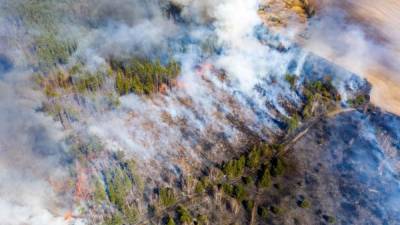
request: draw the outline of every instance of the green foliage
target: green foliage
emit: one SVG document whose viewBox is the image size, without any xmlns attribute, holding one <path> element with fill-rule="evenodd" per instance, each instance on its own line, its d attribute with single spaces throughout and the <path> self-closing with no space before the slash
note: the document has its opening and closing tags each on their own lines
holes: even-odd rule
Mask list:
<svg viewBox="0 0 400 225">
<path fill-rule="evenodd" d="M 250 153 L 249 153 L 247 157 L 246 164 L 247 166 L 253 169 L 259 167 L 260 163 L 261 153 L 262 155 L 261 149 L 257 147 L 253 147 L 253 148 Z"/>
<path fill-rule="evenodd" d="M 225 194 L 232 196 L 233 196 L 233 193 L 234 189 L 233 185 L 225 183 L 223 184 L 222 185 L 222 190 L 223 190 Z"/>
<path fill-rule="evenodd" d="M 245 156 L 241 156 L 239 159 L 235 160 L 236 159 L 231 160 L 224 164 L 223 169 L 223 171 L 227 176 L 230 179 L 236 178 L 242 175 L 243 174 L 246 162 L 246 160 Z"/>
<path fill-rule="evenodd" d="M 68 71 L 69 74 L 72 75 L 76 75 L 82 73 L 83 69 L 82 71 L 83 64 L 81 63 L 77 63 L 73 65 Z"/>
<path fill-rule="evenodd" d="M 50 33 L 51 34 L 44 34 L 36 38 L 35 45 L 35 51 L 38 57 L 39 61 L 39 67 L 46 70 L 58 64 L 66 64 L 71 54 L 76 51 L 77 45 L 75 42 L 66 40 L 59 40 L 55 35 Z"/>
<path fill-rule="evenodd" d="M 169 217 L 168 218 L 166 225 L 175 225 L 175 222 L 173 218 Z"/>
<path fill-rule="evenodd" d="M 271 146 L 267 144 L 260 144 L 260 148 L 259 146 L 261 152 L 261 156 L 264 157 L 269 158 L 271 156 L 272 150 Z"/>
<path fill-rule="evenodd" d="M 176 200 L 174 192 L 172 188 L 161 188 L 159 191 L 160 202 L 164 207 L 168 207 L 174 204 L 175 204 Z"/>
<path fill-rule="evenodd" d="M 44 88 L 45 94 L 49 97 L 56 97 L 60 94 L 57 93 L 58 90 L 71 91 L 79 93 L 95 92 L 102 88 L 105 82 L 106 77 L 103 72 L 99 71 L 92 73 L 88 71 L 82 71 L 79 68 L 79 73 L 69 73 L 61 69 L 55 69 L 45 75 L 41 74 L 36 76 L 35 80 L 37 84 Z M 118 104 L 118 100 L 111 94 L 106 95 L 110 101 L 111 104 L 116 105 Z"/>
<path fill-rule="evenodd" d="M 330 224 L 332 224 L 336 222 L 336 219 L 332 216 L 327 215 L 323 215 L 324 220 Z"/>
<path fill-rule="evenodd" d="M 139 214 L 136 208 L 132 206 L 128 206 L 126 204 L 122 210 L 123 214 L 125 217 L 125 221 L 129 224 L 133 224 L 137 222 L 139 217 Z"/>
<path fill-rule="evenodd" d="M 97 203 L 100 203 L 106 200 L 106 194 L 103 184 L 99 181 L 101 180 L 96 180 L 95 185 L 95 187 L 94 198 Z"/>
<path fill-rule="evenodd" d="M 109 103 L 109 107 L 112 108 L 116 108 L 120 106 L 121 104 L 120 99 L 119 101 L 119 96 L 115 94 L 112 92 L 107 95 L 107 102 Z"/>
<path fill-rule="evenodd" d="M 192 218 L 189 211 L 183 206 L 179 205 L 177 209 L 179 221 L 183 224 L 187 223 L 188 224 L 192 222 Z"/>
<path fill-rule="evenodd" d="M 204 225 L 208 224 L 209 221 L 207 216 L 205 215 L 198 215 L 196 219 L 197 225 Z"/>
<path fill-rule="evenodd" d="M 273 158 L 271 162 L 271 172 L 270 170 L 271 175 L 275 177 L 278 176 L 283 175 L 285 170 L 285 165 L 284 161 L 280 158 Z"/>
<path fill-rule="evenodd" d="M 136 186 L 139 190 L 143 191 L 144 187 L 144 183 L 141 177 L 137 174 L 136 169 L 136 164 L 135 160 L 131 159 L 130 160 L 122 161 L 121 166 L 125 171 L 127 175 L 128 175 L 130 179 Z"/>
<path fill-rule="evenodd" d="M 23 0 L 19 1 L 10 1 L 4 5 L 9 8 L 6 12 L 11 14 L 14 17 L 21 19 L 22 25 L 28 29 L 28 34 L 34 36 L 34 40 L 32 48 L 36 54 L 35 58 L 38 58 L 38 67 L 42 70 L 47 71 L 52 67 L 58 64 L 66 64 L 70 56 L 77 48 L 77 44 L 74 40 L 69 40 L 60 35 L 59 29 L 61 21 L 71 12 L 66 13 L 70 3 L 69 0 L 58 1 L 56 0 Z"/>
<path fill-rule="evenodd" d="M 311 118 L 313 114 L 312 110 L 313 104 L 314 103 L 313 100 L 308 100 L 306 105 L 305 105 L 303 109 L 302 114 L 305 119 Z"/>
<path fill-rule="evenodd" d="M 290 85 L 291 89 L 294 89 L 296 84 L 297 78 L 295 75 L 287 74 L 285 75 L 285 79 Z"/>
<path fill-rule="evenodd" d="M 61 70 L 55 72 L 51 71 L 48 76 L 36 76 L 35 79 L 41 86 L 47 88 L 46 94 L 50 97 L 56 97 L 56 88 L 74 90 L 80 93 L 84 93 L 88 91 L 95 92 L 103 86 L 110 73 L 111 78 L 115 79 L 115 88 L 118 95 L 125 95 L 130 93 L 143 94 L 151 94 L 172 86 L 174 79 L 180 74 L 180 66 L 177 62 L 172 61 L 165 65 L 159 62 L 135 58 L 128 62 L 116 61 L 110 61 L 110 72 L 99 71 L 95 72 L 90 72 L 84 69 L 84 65 L 78 63 L 72 66 L 67 73 Z M 61 42 L 57 42 L 53 36 L 44 38 L 38 39 L 37 51 L 43 67 L 50 68 L 57 64 L 66 64 L 69 56 L 76 50 L 74 46 L 65 45 Z M 118 98 L 111 95 L 110 101 L 114 106 L 119 104 Z"/>
<path fill-rule="evenodd" d="M 205 176 L 201 178 L 201 182 L 202 182 L 204 188 L 206 189 L 212 186 L 212 182 L 211 182 L 209 177 L 207 176 Z"/>
<path fill-rule="evenodd" d="M 243 180 L 246 185 L 250 185 L 254 183 L 253 177 L 251 176 L 247 176 L 243 178 Z"/>
<path fill-rule="evenodd" d="M 264 168 L 261 176 L 259 180 L 258 185 L 263 188 L 269 187 L 271 184 L 271 177 L 270 170 L 268 168 Z"/>
<path fill-rule="evenodd" d="M 242 201 L 243 199 L 247 197 L 247 194 L 243 186 L 244 185 L 239 184 L 237 185 L 235 185 L 233 189 L 233 195 L 238 201 Z"/>
<path fill-rule="evenodd" d="M 111 218 L 106 218 L 103 223 L 103 225 L 123 225 L 123 220 L 121 216 L 122 215 L 117 214 L 113 214 Z"/>
<path fill-rule="evenodd" d="M 125 152 L 121 150 L 119 150 L 113 153 L 113 157 L 114 157 L 116 161 L 123 162 L 125 158 Z"/>
<path fill-rule="evenodd" d="M 198 194 L 203 193 L 205 189 L 204 185 L 202 181 L 198 181 L 195 187 L 195 192 Z"/>
<path fill-rule="evenodd" d="M 83 162 L 91 155 L 94 155 L 98 153 L 103 150 L 103 146 L 99 138 L 92 136 L 82 138 L 80 137 L 72 136 L 69 140 L 68 138 L 68 143 L 72 145 L 71 152 L 73 157 Z"/>
<path fill-rule="evenodd" d="M 269 147 L 272 147 L 270 148 L 277 152 L 281 152 L 279 151 L 283 150 L 284 146 L 283 144 L 273 144 Z"/>
<path fill-rule="evenodd" d="M 25 1 L 16 1 L 12 7 L 15 7 L 16 11 L 21 17 L 22 21 L 26 26 L 38 29 L 49 30 L 53 30 L 55 27 L 55 21 L 53 9 L 54 9 L 54 5 L 52 0 L 27 0 Z"/>
<path fill-rule="evenodd" d="M 313 116 L 313 106 L 316 101 L 324 102 L 326 103 L 332 101 L 337 102 L 341 100 L 341 96 L 340 95 L 336 89 L 332 84 L 331 81 L 331 77 L 330 79 L 329 77 L 322 81 L 320 80 L 306 83 L 304 88 L 303 91 L 303 95 L 305 96 L 306 100 L 306 104 L 303 109 L 302 114 L 304 118 L 309 118 Z"/>
<path fill-rule="evenodd" d="M 352 107 L 357 107 L 365 105 L 369 101 L 369 97 L 365 95 L 358 95 L 355 99 L 351 99 L 346 102 Z"/>
<path fill-rule="evenodd" d="M 44 92 L 46 96 L 50 98 L 57 97 L 58 95 L 58 94 L 54 88 L 55 87 L 50 86 L 46 86 L 44 89 Z"/>
<path fill-rule="evenodd" d="M 132 162 L 132 160 L 121 162 L 119 166 L 107 172 L 106 173 L 106 183 L 108 188 L 107 191 L 108 197 L 111 203 L 113 203 L 122 215 L 125 222 L 129 224 L 133 224 L 137 222 L 139 215 L 137 208 L 128 201 L 127 197 L 131 191 L 133 186 L 132 182 L 136 182 L 132 175 L 135 166 Z M 119 159 L 123 161 L 123 156 Z"/>
<path fill-rule="evenodd" d="M 307 199 L 304 199 L 300 202 L 299 206 L 302 208 L 308 208 L 312 205 L 311 204 Z"/>
<path fill-rule="evenodd" d="M 283 213 L 283 209 L 277 206 L 271 206 L 270 208 L 271 212 L 277 215 L 279 215 Z"/>
<path fill-rule="evenodd" d="M 298 126 L 300 122 L 300 119 L 298 115 L 296 114 L 294 115 L 288 119 L 287 123 L 288 125 L 288 130 L 289 132 L 293 132 Z"/>
<path fill-rule="evenodd" d="M 259 213 L 262 219 L 263 218 L 264 220 L 269 218 L 269 212 L 268 208 L 264 207 L 260 207 L 262 208 L 259 208 Z"/>
<path fill-rule="evenodd" d="M 336 219 L 334 217 L 330 216 L 329 215 L 327 222 L 331 224 L 335 223 L 336 221 Z"/>
<path fill-rule="evenodd" d="M 251 212 L 254 206 L 254 201 L 252 200 L 245 200 L 242 202 L 244 207 L 246 210 L 246 211 Z"/>
<path fill-rule="evenodd" d="M 110 60 L 111 69 L 116 72 L 115 85 L 117 92 L 121 95 L 125 95 L 130 93 L 143 94 L 149 94 L 157 92 L 161 89 L 163 85 L 170 87 L 171 85 L 171 81 L 179 75 L 180 71 L 180 66 L 176 61 L 171 61 L 164 65 L 159 62 L 161 61 L 154 61 L 137 58 L 132 58 L 126 62 L 113 59 Z"/>
<path fill-rule="evenodd" d="M 111 202 L 116 205 L 119 210 L 123 210 L 126 205 L 125 198 L 128 194 L 132 188 L 132 183 L 127 173 L 120 168 L 117 168 L 106 174 L 106 179 L 108 187 L 108 195 Z"/>
<path fill-rule="evenodd" d="M 94 74 L 87 73 L 82 76 L 78 77 L 75 82 L 75 86 L 78 91 L 78 92 L 82 93 L 86 91 L 89 91 L 94 92 L 101 88 L 104 82 L 104 78 L 102 74 L 98 72 Z"/>
</svg>

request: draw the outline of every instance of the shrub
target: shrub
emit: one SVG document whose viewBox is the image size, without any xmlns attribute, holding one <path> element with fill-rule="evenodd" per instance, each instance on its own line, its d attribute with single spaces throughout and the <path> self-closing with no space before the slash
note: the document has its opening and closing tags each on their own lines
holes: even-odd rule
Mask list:
<svg viewBox="0 0 400 225">
<path fill-rule="evenodd" d="M 198 181 L 195 187 L 195 191 L 198 195 L 199 194 L 204 192 L 205 188 L 202 181 Z"/>
<path fill-rule="evenodd" d="M 96 180 L 95 184 L 95 188 L 94 197 L 95 201 L 99 203 L 103 202 L 106 198 L 106 194 L 103 184 L 98 180 Z"/>
<path fill-rule="evenodd" d="M 178 214 L 179 220 L 181 223 L 188 223 L 188 224 L 192 222 L 192 218 L 189 212 L 186 208 L 182 206 L 178 206 L 177 210 Z"/>
<path fill-rule="evenodd" d="M 296 114 L 294 115 L 287 120 L 287 125 L 289 133 L 290 132 L 292 132 L 298 127 L 300 120 L 299 116 Z"/>
<path fill-rule="evenodd" d="M 270 172 L 268 168 L 264 168 L 260 179 L 258 184 L 260 185 L 258 186 L 265 188 L 270 186 L 271 182 L 271 176 Z"/>
<path fill-rule="evenodd" d="M 277 176 L 283 175 L 285 168 L 285 166 L 283 160 L 280 158 L 273 158 L 271 162 L 271 172 L 270 172 L 272 176 L 276 177 Z"/>
<path fill-rule="evenodd" d="M 262 157 L 270 158 L 273 152 L 272 151 L 272 147 L 270 145 L 266 144 L 262 144 L 260 147 L 261 149 Z"/>
<path fill-rule="evenodd" d="M 36 39 L 35 46 L 35 50 L 39 60 L 39 67 L 43 69 L 49 69 L 57 64 L 66 64 L 70 55 L 76 50 L 77 46 L 76 42 L 59 40 L 54 34 L 49 33 L 45 33 Z"/>
<path fill-rule="evenodd" d="M 198 215 L 196 219 L 197 225 L 204 225 L 208 224 L 209 220 L 208 222 L 208 217 L 205 215 Z"/>
<path fill-rule="evenodd" d="M 332 216 L 327 215 L 323 215 L 324 220 L 329 223 L 332 224 L 336 222 L 336 219 Z"/>
<path fill-rule="evenodd" d="M 282 208 L 281 208 L 277 206 L 271 206 L 270 208 L 271 212 L 277 215 L 284 213 L 283 212 Z"/>
<path fill-rule="evenodd" d="M 250 185 L 254 183 L 253 177 L 249 176 L 247 176 L 243 178 L 243 180 L 246 185 Z"/>
<path fill-rule="evenodd" d="M 248 155 L 247 157 L 246 164 L 249 167 L 254 169 L 255 168 L 259 167 L 261 154 L 261 149 L 256 147 L 254 147 Z"/>
<path fill-rule="evenodd" d="M 130 179 L 128 175 L 122 170 L 119 168 L 117 168 L 112 171 L 107 173 L 106 178 L 106 180 L 108 188 L 108 193 L 110 201 L 117 206 L 118 209 L 121 210 L 125 207 L 125 199 L 128 194 L 132 188 L 132 184 Z"/>
<path fill-rule="evenodd" d="M 254 206 L 254 201 L 252 200 L 244 200 L 242 203 L 244 207 L 246 210 L 246 211 L 251 212 Z"/>
<path fill-rule="evenodd" d="M 348 104 L 352 107 L 358 107 L 363 105 L 367 103 L 368 103 L 368 96 L 364 95 L 359 95 L 354 99 L 348 100 Z"/>
<path fill-rule="evenodd" d="M 99 138 L 91 136 L 92 137 L 85 137 L 71 136 L 71 138 L 67 141 L 72 145 L 71 152 L 72 156 L 77 159 L 83 160 L 83 161 L 87 159 L 90 155 L 95 155 L 100 152 L 103 148 L 103 146 Z"/>
<path fill-rule="evenodd" d="M 204 188 L 205 189 L 209 188 L 212 184 L 209 177 L 207 176 L 205 176 L 201 178 L 201 181 Z"/>
<path fill-rule="evenodd" d="M 125 217 L 126 221 L 129 224 L 135 224 L 138 220 L 139 216 L 139 212 L 138 211 L 135 207 L 131 206 L 125 206 L 122 211 Z"/>
<path fill-rule="evenodd" d="M 232 185 L 224 183 L 223 185 L 222 183 L 222 190 L 223 190 L 225 194 L 232 196 L 233 196 L 233 193 L 234 189 Z"/>
<path fill-rule="evenodd" d="M 237 178 L 243 174 L 246 162 L 246 160 L 245 156 L 241 156 L 239 159 L 235 160 L 236 159 L 231 160 L 224 164 L 223 168 L 223 172 L 227 175 L 229 179 Z"/>
<path fill-rule="evenodd" d="M 82 93 L 86 91 L 90 91 L 92 92 L 96 91 L 102 86 L 104 82 L 104 78 L 102 74 L 98 72 L 94 74 L 87 73 L 77 78 L 75 82 L 75 86 L 78 92 Z"/>
<path fill-rule="evenodd" d="M 166 225 L 175 225 L 175 220 L 174 222 L 173 218 L 169 217 L 167 221 Z"/>
<path fill-rule="evenodd" d="M 239 185 L 235 185 L 233 189 L 233 194 L 235 198 L 239 201 L 242 201 L 247 195 L 247 194 L 243 186 L 244 185 L 237 184 Z"/>
<path fill-rule="evenodd" d="M 144 187 L 144 183 L 141 177 L 137 174 L 136 169 L 136 164 L 135 160 L 131 159 L 124 162 L 123 163 L 123 167 L 126 172 L 131 180 L 136 186 L 139 190 L 143 191 Z"/>
<path fill-rule="evenodd" d="M 269 211 L 268 208 L 264 207 L 260 207 L 262 208 L 259 208 L 259 216 L 260 214 L 261 218 L 266 219 L 268 219 L 269 215 Z"/>
<path fill-rule="evenodd" d="M 307 199 L 304 199 L 300 202 L 299 206 L 302 208 L 308 208 L 312 205 L 311 204 Z"/>
<path fill-rule="evenodd" d="M 174 192 L 172 188 L 161 188 L 159 191 L 160 202 L 163 206 L 168 207 L 174 204 L 175 204 L 176 201 Z"/>
<path fill-rule="evenodd" d="M 303 118 L 309 118 L 314 115 L 313 114 L 313 110 L 312 109 L 315 102 L 315 101 L 322 100 L 325 102 L 334 101 L 336 102 L 341 100 L 341 97 L 339 93 L 336 89 L 331 83 L 332 79 L 331 78 L 327 78 L 322 81 L 320 80 L 306 83 L 303 89 L 303 95 L 306 99 L 306 103 L 302 111 L 302 114 Z"/>
<path fill-rule="evenodd" d="M 121 216 L 118 214 L 113 214 L 111 218 L 106 218 L 103 223 L 103 225 L 121 225 L 123 224 L 123 220 Z"/>
</svg>

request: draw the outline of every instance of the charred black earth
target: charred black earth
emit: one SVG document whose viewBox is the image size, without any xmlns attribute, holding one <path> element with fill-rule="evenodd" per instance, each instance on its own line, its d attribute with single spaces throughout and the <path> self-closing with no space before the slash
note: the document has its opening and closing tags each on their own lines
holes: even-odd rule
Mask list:
<svg viewBox="0 0 400 225">
<path fill-rule="evenodd" d="M 399 203 L 400 192 L 399 183 L 399 160 L 400 130 L 397 125 L 400 121 L 399 117 L 374 108 L 363 111 L 353 111 L 342 113 L 330 118 L 323 119 L 308 131 L 306 135 L 292 146 L 285 158 L 294 167 L 285 175 L 283 183 L 274 183 L 274 189 L 281 189 L 279 197 L 271 198 L 272 203 L 277 205 L 285 211 L 284 216 L 271 216 L 266 224 L 400 224 Z"/>
</svg>

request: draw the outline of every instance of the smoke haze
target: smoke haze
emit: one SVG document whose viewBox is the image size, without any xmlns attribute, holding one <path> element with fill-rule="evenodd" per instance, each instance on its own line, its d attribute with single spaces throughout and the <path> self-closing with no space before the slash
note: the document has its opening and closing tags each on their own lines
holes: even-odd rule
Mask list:
<svg viewBox="0 0 400 225">
<path fill-rule="evenodd" d="M 400 113 L 400 100 L 397 93 L 399 92 L 400 68 L 399 53 L 400 55 L 400 34 L 397 27 L 400 22 L 400 18 L 399 14 L 400 6 L 399 2 L 394 0 L 376 1 L 362 0 L 364 1 L 355 1 L 349 0 L 337 2 L 338 1 L 321 1 L 319 6 L 321 9 L 317 14 L 316 18 L 312 20 L 308 32 L 309 36 L 305 42 L 305 47 L 309 50 L 367 78 L 373 85 L 371 99 L 373 103 L 391 112 L 398 114 Z"/>
<path fill-rule="evenodd" d="M 135 0 L 101 1 L 87 0 L 59 2 L 50 0 L 43 1 L 46 18 L 32 16 L 39 24 L 27 24 L 21 12 L 36 12 L 31 1 L 3 1 L 0 13 L 0 121 L 0 220 L 4 225 L 34 224 L 78 224 L 87 222 L 79 219 L 65 220 L 64 213 L 71 210 L 75 213 L 80 200 L 76 201 L 68 181 L 73 174 L 74 161 L 69 158 L 71 147 L 65 141 L 69 133 L 80 132 L 98 137 L 107 150 L 114 152 L 122 150 L 130 157 L 141 160 L 141 167 L 151 167 L 146 173 L 157 181 L 161 166 L 172 167 L 183 162 L 177 162 L 178 156 L 184 158 L 185 163 L 198 167 L 208 159 L 201 153 L 205 148 L 218 162 L 223 160 L 224 144 L 238 150 L 245 144 L 246 134 L 235 123 L 246 122 L 247 133 L 255 134 L 268 141 L 282 134 L 283 117 L 290 114 L 283 105 L 287 102 L 299 108 L 302 100 L 283 78 L 286 73 L 290 72 L 299 77 L 304 70 L 302 65 L 309 54 L 279 35 L 273 34 L 261 25 L 262 21 L 257 13 L 259 2 L 255 0 L 220 0 L 216 1 L 186 0 L 171 1 L 180 7 L 180 12 L 170 12 L 171 3 L 164 1 L 145 1 Z M 103 100 L 105 93 L 114 93 L 112 81 L 107 81 L 101 92 L 79 99 L 70 93 L 64 92 L 59 103 L 69 108 L 77 116 L 66 125 L 62 124 L 40 110 L 46 99 L 34 83 L 31 75 L 41 69 L 32 44 L 49 30 L 57 39 L 65 41 L 77 40 L 76 49 L 62 68 L 69 68 L 75 63 L 82 63 L 88 71 L 105 71 L 107 61 L 113 57 L 129 58 L 133 55 L 144 58 L 166 60 L 170 58 L 177 60 L 182 68 L 175 87 L 163 94 L 147 97 L 130 94 L 120 98 L 121 105 L 116 109 L 109 110 Z M 321 17 L 311 22 L 309 37 L 304 44 L 306 49 L 328 58 L 353 71 L 368 76 L 373 69 L 366 65 L 383 65 L 391 71 L 397 71 L 399 63 L 390 60 L 398 53 L 386 50 L 392 46 L 396 46 L 396 40 L 385 40 L 389 44 L 382 47 L 379 37 L 371 38 L 362 25 L 347 23 L 347 13 L 337 6 L 321 11 Z M 334 78 L 334 83 L 345 97 L 342 101 L 346 103 L 345 84 L 353 82 L 349 73 L 342 77 Z M 216 72 L 222 71 L 227 77 L 223 82 Z M 212 49 L 210 54 L 203 46 L 208 44 Z M 263 42 L 277 44 L 271 47 Z M 371 57 L 362 57 L 372 52 Z"/>
</svg>

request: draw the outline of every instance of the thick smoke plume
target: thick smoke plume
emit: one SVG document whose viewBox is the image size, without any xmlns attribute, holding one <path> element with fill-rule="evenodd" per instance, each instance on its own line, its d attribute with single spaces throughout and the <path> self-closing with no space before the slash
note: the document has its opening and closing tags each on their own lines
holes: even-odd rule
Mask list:
<svg viewBox="0 0 400 225">
<path fill-rule="evenodd" d="M 50 117 L 35 111 L 40 105 L 41 95 L 30 89 L 32 88 L 25 72 L 18 73 L 7 74 L 0 82 L 1 91 L 0 98 L 1 103 L 0 110 L 0 168 L 1 172 L 0 177 L 0 206 L 1 210 L 0 217 L 3 224 L 64 224 L 63 210 L 69 210 L 73 205 L 72 199 L 68 198 L 68 193 L 61 190 L 68 185 L 66 181 L 69 177 L 67 164 L 63 163 L 64 147 L 61 143 L 63 135 L 60 125 L 54 123 Z"/>
<path fill-rule="evenodd" d="M 272 133 L 279 131 L 271 115 L 258 116 L 243 106 L 250 99 L 258 96 L 253 87 L 270 72 L 281 76 L 292 56 L 276 53 L 267 58 L 269 48 L 261 44 L 254 34 L 256 26 L 262 24 L 257 14 L 257 1 L 178 1 L 182 11 L 180 15 L 167 15 L 164 10 L 171 5 L 167 2 L 149 1 L 117 1 L 112 3 L 107 1 L 73 1 L 59 4 L 51 1 L 3 1 L 1 14 L 3 49 L 1 57 L 2 87 L 0 115 L 1 121 L 1 158 L 0 165 L 3 172 L 1 176 L 1 210 L 0 219 L 5 225 L 22 224 L 68 224 L 69 215 L 64 218 L 64 213 L 73 209 L 73 198 L 67 187 L 70 165 L 66 159 L 71 146 L 61 144 L 66 136 L 60 124 L 55 122 L 39 110 L 43 97 L 34 88 L 31 69 L 37 70 L 40 63 L 33 52 L 35 40 L 49 32 L 60 40 L 78 40 L 77 50 L 69 59 L 70 63 L 82 61 L 89 70 L 99 70 L 111 56 L 126 57 L 133 55 L 149 58 L 173 57 L 182 64 L 182 74 L 179 80 L 182 87 L 154 100 L 132 95 L 123 97 L 120 110 L 105 112 L 98 109 L 95 102 L 89 102 L 84 106 L 74 103 L 73 99 L 66 98 L 64 104 L 81 112 L 78 121 L 70 124 L 71 129 L 84 130 L 101 138 L 107 148 L 114 151 L 121 150 L 140 159 L 149 159 L 183 154 L 192 161 L 198 162 L 202 160 L 196 149 L 202 148 L 202 141 L 216 142 L 221 138 L 231 144 L 240 143 L 240 132 L 225 119 L 228 114 L 239 114 L 255 132 L 267 129 Z M 203 55 L 200 43 L 208 39 L 224 51 L 218 54 Z M 232 83 L 229 87 L 214 76 L 213 68 L 226 71 Z M 275 101 L 274 95 L 288 90 L 288 85 L 279 85 L 273 90 L 267 90 L 269 101 Z M 261 100 L 250 103 L 260 112 L 264 106 Z M 229 106 L 223 103 L 233 98 L 236 105 Z M 214 146 L 212 152 L 218 155 L 218 146 Z M 177 22 L 175 16 L 180 17 L 183 22 Z M 212 135 L 224 134 L 220 137 Z"/>
<path fill-rule="evenodd" d="M 311 20 L 307 33 L 305 43 L 305 48 L 334 62 L 362 76 L 366 77 L 373 85 L 371 100 L 376 104 L 389 111 L 398 114 L 400 113 L 400 100 L 397 93 L 399 92 L 400 68 L 399 56 L 400 36 L 397 27 L 400 22 L 400 17 L 398 12 L 400 9 L 400 2 L 388 0 L 379 2 L 366 0 L 358 1 L 349 0 L 343 1 L 334 1 L 326 0 L 318 2 L 319 9 L 315 18 Z"/>
<path fill-rule="evenodd" d="M 272 34 L 264 27 L 257 12 L 259 5 L 258 0 L 220 0 L 216 1 L 186 0 L 162 1 L 119 0 L 115 1 L 73 0 L 60 3 L 56 0 L 36 1 L 3 1 L 0 19 L 1 28 L 0 59 L 1 96 L 0 101 L 0 168 L 3 172 L 0 176 L 0 219 L 5 225 L 24 224 L 53 224 L 84 223 L 78 219 L 65 220 L 64 213 L 75 208 L 74 199 L 66 181 L 72 176 L 70 171 L 74 166 L 69 157 L 72 146 L 63 143 L 70 132 L 79 132 L 98 137 L 106 149 L 115 152 L 122 151 L 141 162 L 139 167 L 146 168 L 147 175 L 157 180 L 161 168 L 168 167 L 179 173 L 173 165 L 181 163 L 175 159 L 182 157 L 195 167 L 209 160 L 202 152 L 207 148 L 210 155 L 218 161 L 223 161 L 223 144 L 240 148 L 249 133 L 267 141 L 282 133 L 282 116 L 290 116 L 283 104 L 287 102 L 300 107 L 301 99 L 282 78 L 288 72 L 300 76 L 307 53 L 302 51 L 282 37 Z M 112 81 L 107 81 L 101 92 L 79 99 L 66 93 L 60 101 L 75 113 L 75 118 L 62 124 L 40 110 L 45 99 L 35 87 L 32 76 L 33 71 L 37 72 L 41 65 L 34 52 L 36 40 L 50 32 L 57 40 L 64 41 L 76 40 L 76 46 L 67 60 L 59 59 L 62 70 L 80 62 L 89 71 L 105 70 L 108 59 L 115 57 L 127 58 L 134 56 L 150 59 L 166 60 L 171 58 L 179 62 L 182 68 L 176 87 L 154 97 L 147 97 L 130 94 L 120 98 L 121 105 L 115 109 L 108 109 L 101 100 L 109 91 L 114 93 Z M 368 48 L 380 53 L 385 51 L 365 41 L 364 33 L 353 28 L 355 38 L 362 38 L 357 43 L 368 43 Z M 310 42 L 305 45 L 312 50 L 311 41 L 319 38 L 319 29 L 311 31 Z M 349 78 L 345 77 L 334 81 L 339 89 L 344 85 L 338 82 Z M 336 24 L 325 17 L 320 23 Z M 356 55 L 365 54 L 364 46 L 356 46 L 363 51 Z M 245 120 L 245 133 L 243 127 L 236 124 Z M 105 166 L 108 162 L 99 162 L 96 166 Z M 210 52 L 205 51 L 204 45 L 211 48 Z M 218 74 L 227 75 L 223 80 Z M 333 27 L 342 31 L 343 27 Z M 39 9 L 44 11 L 37 15 Z"/>
</svg>

